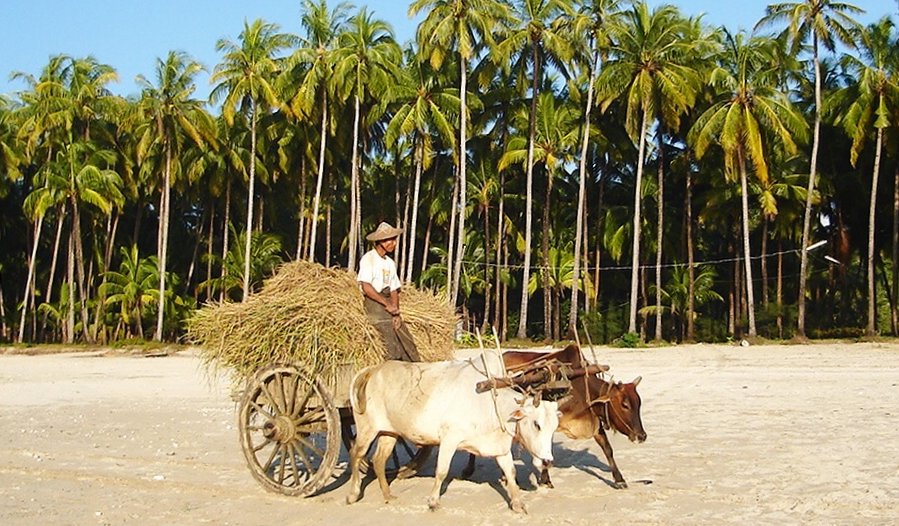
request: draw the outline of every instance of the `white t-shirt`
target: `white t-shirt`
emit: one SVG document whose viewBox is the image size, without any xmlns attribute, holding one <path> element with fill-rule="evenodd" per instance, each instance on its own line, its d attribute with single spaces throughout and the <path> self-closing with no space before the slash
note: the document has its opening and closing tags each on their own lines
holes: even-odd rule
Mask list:
<svg viewBox="0 0 899 526">
<path fill-rule="evenodd" d="M 357 277 L 357 281 L 370 283 L 375 290 L 379 292 L 389 285 L 391 292 L 401 288 L 401 283 L 398 277 L 396 265 L 393 260 L 385 255 L 384 257 L 380 256 L 376 249 L 372 249 L 363 255 L 360 261 L 359 270 Z"/>
</svg>

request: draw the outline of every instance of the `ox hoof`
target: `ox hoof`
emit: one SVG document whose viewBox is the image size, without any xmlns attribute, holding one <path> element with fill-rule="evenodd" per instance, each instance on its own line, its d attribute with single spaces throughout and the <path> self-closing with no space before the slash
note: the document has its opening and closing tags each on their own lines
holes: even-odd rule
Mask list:
<svg viewBox="0 0 899 526">
<path fill-rule="evenodd" d="M 626 482 L 622 480 L 623 481 L 616 481 L 612 486 L 616 489 L 627 489 L 628 487 L 627 483 Z"/>
<path fill-rule="evenodd" d="M 389 494 L 384 496 L 384 500 L 385 504 L 389 504 L 394 500 L 397 498 L 391 494 Z"/>
<path fill-rule="evenodd" d="M 521 501 L 515 500 L 510 503 L 512 511 L 516 513 L 527 514 L 527 511 L 524 505 Z"/>
<path fill-rule="evenodd" d="M 433 512 L 438 510 L 440 508 L 440 504 L 439 501 L 430 499 L 428 501 L 428 506 L 429 510 Z"/>
<path fill-rule="evenodd" d="M 357 494 L 350 494 L 346 496 L 346 504 L 352 504 L 358 501 L 361 495 Z"/>
</svg>

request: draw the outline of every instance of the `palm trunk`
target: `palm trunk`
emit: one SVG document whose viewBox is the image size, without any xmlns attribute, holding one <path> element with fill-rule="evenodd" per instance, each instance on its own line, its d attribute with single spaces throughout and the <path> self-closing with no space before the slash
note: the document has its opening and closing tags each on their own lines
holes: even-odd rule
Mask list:
<svg viewBox="0 0 899 526">
<path fill-rule="evenodd" d="M 433 225 L 433 216 L 429 216 L 428 224 L 427 224 L 423 246 L 422 257 L 420 274 L 422 274 L 426 271 L 428 263 L 428 258 L 430 247 L 430 241 Z"/>
<path fill-rule="evenodd" d="M 899 308 L 896 307 L 899 302 L 899 164 L 894 170 L 893 222 L 892 237 L 892 294 L 893 300 L 891 310 L 891 316 L 893 335 L 895 336 L 899 335 Z"/>
<path fill-rule="evenodd" d="M 748 336 L 753 337 L 757 336 L 756 326 L 753 289 L 753 281 L 751 260 L 751 253 L 749 237 L 749 219 L 748 186 L 745 160 L 741 150 L 738 153 L 739 158 L 741 182 L 742 226 L 745 277 L 746 283 L 746 296 L 747 300 L 746 305 L 748 316 Z"/>
<path fill-rule="evenodd" d="M 64 206 L 58 206 L 57 229 L 54 244 L 53 252 L 44 300 L 45 304 L 52 302 L 52 295 L 60 245 L 62 236 L 64 221 Z M 46 312 L 42 318 L 41 330 L 42 334 L 46 326 L 47 317 Z"/>
<path fill-rule="evenodd" d="M 465 234 L 465 223 L 467 199 L 467 80 L 467 61 L 463 55 L 460 61 L 461 76 L 460 81 L 461 90 L 460 95 L 461 104 L 460 127 L 459 176 L 459 211 L 458 234 L 456 242 L 456 249 L 455 268 L 453 274 L 451 299 L 453 306 L 457 303 L 459 287 L 461 282 L 462 260 L 464 252 Z"/>
<path fill-rule="evenodd" d="M 408 250 L 405 280 L 407 283 L 412 281 L 414 267 L 417 225 L 420 193 L 421 178 L 423 167 L 423 155 L 422 150 L 423 146 L 419 144 L 416 157 L 416 169 L 412 202 L 412 212 L 411 224 L 407 236 Z"/>
<path fill-rule="evenodd" d="M 328 113 L 327 98 L 327 90 L 323 90 L 322 101 L 322 115 L 320 135 L 320 144 L 317 170 L 316 189 L 313 204 L 313 211 L 311 221 L 311 230 L 309 248 L 309 262 L 315 261 L 315 250 L 317 226 L 324 172 L 325 157 L 327 136 Z M 327 260 L 324 265 L 328 266 L 330 264 Z"/>
<path fill-rule="evenodd" d="M 586 189 L 586 160 L 589 144 L 589 137 L 591 126 L 591 115 L 593 103 L 595 74 L 598 68 L 598 61 L 599 57 L 595 44 L 595 40 L 591 40 L 594 49 L 589 77 L 585 113 L 585 123 L 582 137 L 579 164 L 579 181 L 577 206 L 576 233 L 574 252 L 575 256 L 574 260 L 570 310 L 568 322 L 568 331 L 571 336 L 575 335 L 577 330 L 577 320 L 578 298 L 581 272 L 580 259 L 581 248 L 584 241 L 582 231 L 585 227 Z"/>
<path fill-rule="evenodd" d="M 67 267 L 68 293 L 68 307 L 66 315 L 66 323 L 64 341 L 70 344 L 74 342 L 75 328 L 75 271 L 74 252 L 73 248 L 75 243 L 74 240 L 75 236 L 74 229 L 70 229 L 69 235 L 67 255 Z"/>
<path fill-rule="evenodd" d="M 503 325 L 501 330 L 500 337 L 502 341 L 506 341 L 508 338 L 508 328 L 507 323 L 508 317 L 509 295 L 509 286 L 504 282 L 501 283 L 502 293 L 502 308 L 501 317 Z M 509 267 L 509 252 L 508 241 L 504 238 L 503 261 L 503 268 L 506 269 Z"/>
<path fill-rule="evenodd" d="M 82 332 L 87 343 L 93 343 L 89 330 L 89 317 L 86 304 L 84 259 L 80 223 L 80 214 L 77 199 L 74 195 L 70 198 L 73 209 L 73 231 L 75 254 L 75 268 L 77 276 L 79 301 L 82 320 Z"/>
<path fill-rule="evenodd" d="M 810 228 L 815 184 L 817 160 L 820 139 L 821 109 L 821 77 L 820 64 L 818 56 L 818 36 L 813 32 L 813 59 L 815 75 L 815 113 L 813 133 L 813 143 L 810 162 L 810 170 L 804 214 L 802 236 L 800 250 L 800 268 L 798 298 L 797 327 L 797 337 L 802 338 L 806 337 L 805 323 L 806 307 L 805 298 L 808 268 L 808 260 L 807 249 L 810 239 Z"/>
<path fill-rule="evenodd" d="M 332 231 L 332 207 L 329 203 L 326 210 L 326 222 L 325 245 L 325 249 L 326 253 L 325 256 L 325 262 L 326 266 L 331 266 L 331 253 Z"/>
<path fill-rule="evenodd" d="M 403 206 L 402 220 L 399 226 L 406 230 L 406 235 L 400 237 L 400 243 L 396 253 L 398 259 L 399 269 L 399 276 L 402 281 L 408 272 L 408 247 L 414 244 L 414 238 L 410 244 L 412 236 L 409 232 L 409 224 L 413 198 L 413 187 L 415 183 L 414 176 L 410 175 L 407 179 L 407 184 Z M 400 200 L 399 189 L 399 178 L 397 178 L 397 199 Z M 399 166 L 397 166 L 397 173 L 401 173 Z M 399 163 L 399 158 L 396 162 Z"/>
<path fill-rule="evenodd" d="M 490 271 L 491 267 L 490 256 L 491 252 L 490 247 L 490 234 L 489 199 L 487 203 L 484 207 L 484 280 L 485 286 L 484 295 L 485 307 L 484 305 L 482 328 L 481 332 L 486 334 L 487 329 L 490 325 L 489 320 L 491 314 L 492 304 L 492 284 L 490 278 Z"/>
<path fill-rule="evenodd" d="M 541 246 L 541 252 L 542 268 L 541 270 L 543 295 L 544 315 L 544 337 L 547 341 L 552 338 L 554 333 L 552 315 L 553 294 L 549 268 L 551 264 L 550 259 L 549 247 L 550 225 L 550 213 L 549 213 L 553 183 L 553 173 L 544 165 L 547 178 L 546 192 L 543 204 Z"/>
<path fill-rule="evenodd" d="M 659 164 L 657 175 L 658 192 L 657 201 L 657 246 L 655 272 L 655 302 L 656 306 L 655 319 L 655 327 L 654 340 L 659 343 L 662 339 L 662 267 L 662 262 L 664 233 L 664 150 L 662 128 L 660 124 L 658 132 Z"/>
<path fill-rule="evenodd" d="M 883 128 L 878 128 L 871 188 L 869 215 L 867 266 L 868 272 L 867 280 L 868 290 L 868 318 L 866 332 L 867 336 L 874 336 L 876 333 L 876 304 L 877 300 L 876 296 L 875 279 L 875 222 L 876 202 L 882 146 Z"/>
<path fill-rule="evenodd" d="M 223 226 L 222 264 L 221 273 L 222 288 L 220 294 L 219 301 L 224 301 L 226 290 L 226 279 L 228 275 L 227 261 L 227 257 L 229 249 L 230 227 L 230 206 L 231 196 L 232 178 L 227 178 Z"/>
<path fill-rule="evenodd" d="M 686 176 L 686 230 L 687 246 L 688 268 L 688 292 L 686 340 L 693 341 L 695 337 L 695 325 L 694 321 L 695 299 L 695 276 L 694 245 L 692 225 L 692 171 L 688 168 Z"/>
<path fill-rule="evenodd" d="M 24 334 L 26 323 L 26 319 L 29 303 L 34 303 L 33 285 L 37 251 L 39 246 L 41 230 L 44 218 L 44 214 L 40 214 L 34 228 L 34 240 L 31 255 L 28 264 L 28 269 L 27 276 L 23 298 L 23 304 L 18 333 L 17 342 L 21 344 L 24 340 Z"/>
<path fill-rule="evenodd" d="M 160 227 L 158 251 L 159 285 L 157 303 L 157 321 L 154 336 L 154 340 L 162 342 L 165 310 L 165 305 L 167 253 L 167 248 L 170 208 L 171 170 L 171 145 L 166 137 L 165 141 L 165 168 L 163 192 L 161 197 L 160 214 Z"/>
<path fill-rule="evenodd" d="M 499 197 L 496 234 L 496 244 L 494 286 L 494 315 L 493 320 L 494 334 L 498 341 L 504 341 L 500 335 L 504 333 L 505 321 L 501 316 L 501 293 L 502 283 L 501 278 L 504 267 L 501 266 L 503 248 L 505 241 L 505 235 L 503 218 L 504 216 L 504 172 L 500 172 Z"/>
<path fill-rule="evenodd" d="M 358 163 L 359 131 L 360 107 L 360 102 L 358 94 L 354 96 L 354 119 L 351 164 L 350 216 L 348 247 L 348 257 L 347 268 L 354 271 L 356 267 L 358 239 L 357 224 L 356 220 L 359 206 L 358 183 L 359 174 Z"/>
<path fill-rule="evenodd" d="M 457 205 L 459 194 L 459 182 L 458 177 L 454 182 L 452 199 L 451 203 L 450 224 L 446 250 L 447 254 L 447 278 L 446 287 L 447 297 L 452 307 L 456 307 L 456 301 L 452 298 L 454 259 L 454 251 L 455 243 L 457 214 L 455 212 Z"/>
<path fill-rule="evenodd" d="M 298 226 L 297 233 L 297 247 L 295 255 L 295 260 L 301 260 L 303 252 L 306 227 L 306 187 L 305 164 L 305 155 L 301 155 L 300 180 L 300 205 Z"/>
<path fill-rule="evenodd" d="M 634 196 L 633 238 L 629 317 L 628 332 L 637 333 L 637 317 L 638 297 L 640 257 L 641 207 L 641 194 L 644 158 L 645 154 L 645 136 L 648 124 L 648 112 L 644 110 L 642 118 L 641 131 L 639 136 L 638 161 L 635 185 Z"/>
<path fill-rule="evenodd" d="M 737 296 L 735 293 L 735 283 L 738 279 L 739 273 L 736 262 L 735 262 L 732 269 L 732 278 L 730 281 L 728 289 L 728 326 L 727 330 L 729 335 L 736 336 L 736 325 L 737 308 L 736 304 L 737 300 Z M 731 242 L 728 242 L 728 254 L 731 256 L 735 256 L 735 251 Z"/>
<path fill-rule="evenodd" d="M 8 329 L 6 322 L 6 310 L 5 306 L 3 290 L 2 285 L 2 281 L 0 281 L 0 339 L 7 339 Z"/>
<path fill-rule="evenodd" d="M 782 339 L 784 337 L 783 330 L 783 248 L 782 241 L 778 241 L 778 248 L 777 274 L 776 289 L 776 297 L 777 319 L 778 337 Z"/>
<path fill-rule="evenodd" d="M 769 221 L 767 215 L 762 215 L 762 228 L 760 261 L 761 267 L 761 283 L 762 301 L 763 309 L 766 309 L 768 305 L 768 275 L 766 259 L 767 261 L 767 246 L 769 227 Z"/>
<path fill-rule="evenodd" d="M 104 344 L 107 342 L 107 328 L 104 322 L 106 306 L 106 296 L 105 292 L 106 274 L 110 268 L 112 257 L 112 253 L 115 242 L 116 234 L 120 216 L 115 208 L 107 218 L 106 237 L 103 261 L 100 278 L 101 282 L 98 291 L 99 297 L 96 306 L 97 332 L 99 336 L 99 341 Z"/>
<path fill-rule="evenodd" d="M 527 337 L 528 298 L 528 284 L 530 277 L 530 269 L 532 234 L 532 210 L 533 188 L 534 140 L 538 84 L 537 75 L 539 69 L 536 62 L 538 55 L 535 47 L 533 51 L 534 65 L 534 73 L 528 127 L 529 131 L 526 167 L 525 230 L 525 253 L 523 259 L 523 274 L 521 286 L 522 289 L 519 322 L 517 337 L 523 339 Z"/>
<path fill-rule="evenodd" d="M 215 207 L 213 202 L 210 206 L 209 222 L 208 227 L 207 250 L 206 282 L 210 284 L 212 277 L 212 258 L 214 238 L 214 231 Z M 211 298 L 210 288 L 207 285 L 206 290 L 206 296 L 205 300 L 208 302 Z"/>
<path fill-rule="evenodd" d="M 251 100 L 251 154 L 247 209 L 246 235 L 244 251 L 244 263 L 243 290 L 242 301 L 246 302 L 249 296 L 250 288 L 251 250 L 254 203 L 255 181 L 256 139 L 256 127 L 257 121 L 256 102 Z"/>
</svg>

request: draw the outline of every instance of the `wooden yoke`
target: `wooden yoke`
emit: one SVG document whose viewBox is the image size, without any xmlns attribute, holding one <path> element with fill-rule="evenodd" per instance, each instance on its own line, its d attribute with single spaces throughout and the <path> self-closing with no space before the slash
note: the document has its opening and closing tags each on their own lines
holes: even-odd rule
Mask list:
<svg viewBox="0 0 899 526">
<path fill-rule="evenodd" d="M 609 365 L 592 364 L 582 368 L 572 368 L 565 364 L 556 362 L 542 364 L 533 369 L 512 377 L 496 378 L 490 378 L 476 384 L 476 392 L 481 393 L 497 388 L 502 388 L 515 386 L 528 388 L 534 385 L 545 384 L 554 380 L 561 376 L 568 380 L 579 377 L 601 373 L 609 370 Z"/>
</svg>

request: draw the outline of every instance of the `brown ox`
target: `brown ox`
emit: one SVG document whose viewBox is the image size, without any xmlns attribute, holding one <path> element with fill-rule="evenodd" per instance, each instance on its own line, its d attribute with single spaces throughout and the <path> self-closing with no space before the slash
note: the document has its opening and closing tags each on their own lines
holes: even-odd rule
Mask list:
<svg viewBox="0 0 899 526">
<path fill-rule="evenodd" d="M 610 382 L 597 375 L 588 375 L 571 380 L 571 395 L 560 402 L 559 409 L 561 415 L 558 429 L 571 439 L 587 439 L 592 437 L 603 450 L 614 479 L 614 487 L 618 489 L 626 488 L 627 484 L 616 464 L 606 430 L 611 429 L 625 435 L 633 442 L 644 442 L 647 436 L 643 428 L 640 411 L 641 399 L 636 389 L 642 377 L 637 378 L 630 383 Z M 560 351 L 553 353 L 510 351 L 503 352 L 503 361 L 510 371 L 523 368 L 532 363 L 550 359 L 555 359 L 574 368 L 586 366 L 578 346 L 573 344 Z M 552 487 L 547 465 L 543 465 L 539 480 L 539 484 Z M 474 468 L 474 458 L 472 455 L 462 476 L 470 476 Z"/>
</svg>

